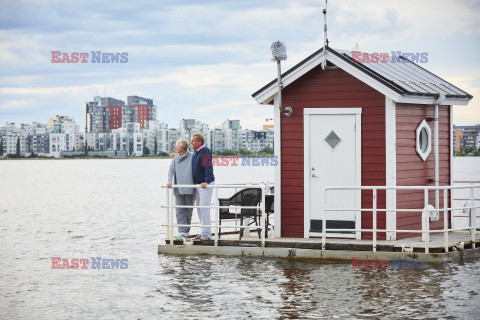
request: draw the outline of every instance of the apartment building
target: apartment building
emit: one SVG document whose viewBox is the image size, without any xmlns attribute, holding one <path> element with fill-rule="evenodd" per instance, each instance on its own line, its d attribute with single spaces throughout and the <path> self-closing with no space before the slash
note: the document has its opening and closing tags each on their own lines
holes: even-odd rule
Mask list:
<svg viewBox="0 0 480 320">
<path fill-rule="evenodd" d="M 81 145 L 80 140 L 79 126 L 72 120 L 68 117 L 64 116 L 60 116 L 56 116 L 47 121 L 47 130 L 50 132 L 49 137 L 49 153 L 57 158 L 62 156 L 62 151 L 75 151 L 79 149 Z"/>
<path fill-rule="evenodd" d="M 16 127 L 15 123 L 5 123 L 5 125 L 0 128 L 0 139 L 2 144 L 3 156 L 10 154 L 17 154 L 17 144 L 19 147 L 18 154 L 22 156 L 28 156 L 33 153 L 36 154 L 42 154 L 49 153 L 49 135 L 47 132 L 47 126 L 34 122 L 31 124 L 22 124 L 18 127 Z"/>
<path fill-rule="evenodd" d="M 453 133 L 454 137 L 453 142 L 454 140 L 454 151 L 459 152 L 466 148 L 471 149 L 478 149 L 480 146 L 480 124 L 472 126 L 454 126 L 454 131 Z"/>
</svg>

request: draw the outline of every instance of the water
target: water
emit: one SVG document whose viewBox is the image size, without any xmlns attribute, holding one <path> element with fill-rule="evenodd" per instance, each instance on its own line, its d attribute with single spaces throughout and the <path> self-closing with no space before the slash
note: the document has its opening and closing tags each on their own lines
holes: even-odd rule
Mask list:
<svg viewBox="0 0 480 320">
<path fill-rule="evenodd" d="M 169 160 L 134 159 L 122 160 L 0 161 L 0 319 L 182 319 L 186 318 L 259 319 L 344 319 L 357 318 L 366 319 L 445 318 L 472 319 L 480 317 L 480 261 L 476 260 L 429 267 L 425 270 L 352 270 L 350 264 L 317 264 L 275 259 L 199 256 L 175 256 L 159 255 L 155 252 L 166 230 L 160 225 L 165 221 L 159 206 L 165 201 L 160 185 L 165 182 Z M 128 259 L 128 269 L 102 270 L 51 269 L 51 257 L 86 258 L 94 257 Z M 273 167 L 215 167 L 217 183 L 249 183 L 273 180 Z M 480 158 L 456 158 L 455 163 L 455 180 L 480 179 Z"/>
</svg>

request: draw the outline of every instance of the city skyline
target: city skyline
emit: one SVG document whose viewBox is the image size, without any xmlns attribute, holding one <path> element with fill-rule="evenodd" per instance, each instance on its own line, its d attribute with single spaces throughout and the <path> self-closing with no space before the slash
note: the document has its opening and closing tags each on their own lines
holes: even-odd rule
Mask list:
<svg viewBox="0 0 480 320">
<path fill-rule="evenodd" d="M 31 124 L 21 124 L 17 127 L 15 123 L 6 122 L 2 127 L 0 123 L 0 158 L 5 156 L 10 158 L 42 156 L 60 158 L 64 156 L 86 156 L 86 150 L 110 157 L 161 155 L 174 151 L 176 143 L 180 138 L 190 140 L 193 134 L 200 133 L 204 135 L 206 144 L 212 151 L 229 153 L 272 152 L 274 144 L 274 133 L 273 128 L 263 128 L 263 130 L 252 130 L 242 127 L 239 120 L 225 119 L 220 125 L 210 128 L 208 124 L 196 119 L 182 119 L 177 127 L 169 127 L 168 124 L 159 122 L 145 115 L 155 114 L 155 108 L 151 99 L 135 96 L 129 96 L 127 104 L 120 100 L 109 98 L 95 97 L 94 101 L 85 104 L 86 131 L 82 134 L 79 129 L 79 125 L 67 116 L 55 116 L 48 120 L 46 124 L 35 122 Z"/>
<path fill-rule="evenodd" d="M 21 126 L 23 124 L 29 125 L 33 123 L 43 124 L 46 123 L 55 117 L 69 117 L 73 121 L 77 123 L 82 134 L 85 130 L 85 115 L 84 113 L 80 119 L 75 119 L 75 117 L 67 114 L 56 113 L 45 120 L 35 120 L 28 122 L 22 122 L 24 121 L 17 122 L 6 119 L 2 122 L 0 122 L 0 126 L 4 126 L 6 124 L 13 124 Z M 180 118 L 176 120 L 176 124 L 171 125 L 161 119 L 157 117 L 149 120 L 157 121 L 161 124 L 167 124 L 171 128 L 180 127 L 183 120 L 197 120 L 197 118 L 193 117 L 187 118 Z M 251 130 L 265 130 L 265 127 L 269 127 L 273 128 L 273 118 L 264 118 L 261 126 L 263 127 L 257 129 L 249 128 L 244 128 Z M 227 119 L 222 119 L 217 123 L 208 123 L 200 119 L 198 119 L 200 121 L 206 124 L 211 128 L 220 127 L 224 121 L 229 120 L 239 120 L 241 119 L 225 118 Z M 86 101 L 84 104 L 92 103 L 91 102 L 97 98 L 113 99 L 118 100 L 112 97 L 107 97 L 97 96 L 92 99 L 92 101 Z M 132 105 L 125 102 L 123 106 Z M 127 123 L 134 123 L 137 121 L 130 121 Z M 120 101 L 122 97 L 118 97 Z M 81 106 L 85 109 L 85 105 Z M 153 106 L 156 107 L 156 106 L 153 102 Z M 115 128 L 121 127 L 121 129 L 122 125 Z"/>
<path fill-rule="evenodd" d="M 276 77 L 276 65 L 270 61 L 270 44 L 279 39 L 286 43 L 288 59 L 281 66 L 286 71 L 323 45 L 323 1 L 214 1 L 165 1 L 115 2 L 36 2 L 6 1 L 0 7 L 1 49 L 0 54 L 0 122 L 29 123 L 35 121 L 44 121 L 57 114 L 67 115 L 78 120 L 83 117 L 82 104 L 97 95 L 121 98 L 125 93 L 148 97 L 156 101 L 159 117 L 169 125 L 175 125 L 179 118 L 202 118 L 206 123 L 215 124 L 226 118 L 240 119 L 248 127 L 259 130 L 265 118 L 273 118 L 273 107 L 257 105 L 251 94 Z M 428 53 L 428 61 L 423 67 L 474 96 L 469 105 L 454 108 L 454 122 L 468 125 L 480 123 L 480 63 L 477 58 L 480 47 L 480 4 L 468 0 L 446 1 L 403 1 L 401 7 L 397 2 L 345 0 L 328 2 L 328 33 L 331 47 L 349 50 L 358 44 L 358 50 L 366 52 L 389 52 L 394 51 Z M 90 56 L 87 63 L 52 63 L 57 57 L 51 51 L 67 53 L 71 59 L 74 52 L 99 55 L 95 64 Z M 107 55 L 106 64 L 100 59 L 99 52 Z M 119 63 L 113 62 L 115 54 L 119 56 Z"/>
</svg>

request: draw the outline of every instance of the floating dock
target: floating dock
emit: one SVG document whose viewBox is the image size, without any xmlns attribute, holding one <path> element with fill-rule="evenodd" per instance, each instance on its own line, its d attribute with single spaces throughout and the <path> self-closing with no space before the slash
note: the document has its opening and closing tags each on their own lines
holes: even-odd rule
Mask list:
<svg viewBox="0 0 480 320">
<path fill-rule="evenodd" d="M 172 245 L 169 240 L 158 246 L 158 254 L 195 255 L 242 256 L 257 257 L 282 258 L 305 261 L 329 263 L 336 262 L 351 262 L 353 258 L 357 258 L 370 260 L 375 259 L 415 259 L 422 260 L 432 263 L 441 263 L 459 260 L 470 257 L 480 257 L 480 240 L 476 240 L 475 244 L 471 241 L 472 237 L 468 232 L 449 232 L 448 252 L 445 251 L 443 234 L 434 234 L 430 235 L 429 253 L 425 253 L 425 244 L 420 237 L 416 237 L 391 241 L 377 241 L 376 251 L 373 251 L 372 240 L 363 240 L 332 238 L 327 238 L 325 250 L 322 250 L 322 238 L 270 238 L 265 240 L 265 246 L 261 247 L 261 241 L 254 237 L 244 237 L 238 241 L 238 235 L 231 234 L 222 236 L 215 247 L 215 240 L 196 240 L 178 241 L 174 240 Z"/>
</svg>

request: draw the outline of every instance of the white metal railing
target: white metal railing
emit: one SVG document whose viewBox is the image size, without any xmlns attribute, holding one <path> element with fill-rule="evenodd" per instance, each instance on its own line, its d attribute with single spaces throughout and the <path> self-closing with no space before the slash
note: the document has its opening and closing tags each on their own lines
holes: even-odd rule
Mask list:
<svg viewBox="0 0 480 320">
<path fill-rule="evenodd" d="M 425 244 L 425 253 L 429 253 L 430 233 L 444 233 L 444 244 L 445 252 L 448 252 L 448 232 L 464 230 L 469 230 L 471 234 L 472 248 L 475 248 L 476 234 L 476 211 L 480 206 L 475 205 L 475 191 L 480 191 L 480 184 L 472 185 L 454 186 L 357 186 L 345 186 L 325 187 L 323 190 L 323 200 L 321 213 L 322 221 L 322 250 L 325 250 L 325 246 L 327 237 L 326 216 L 326 212 L 335 211 L 344 211 L 365 212 L 372 212 L 372 216 L 373 220 L 372 229 L 364 229 L 360 228 L 350 229 L 341 229 L 329 228 L 328 232 L 372 232 L 373 236 L 372 243 L 372 249 L 375 253 L 377 245 L 377 232 L 414 233 L 422 233 Z M 416 209 L 403 209 L 399 208 L 387 209 L 377 209 L 377 190 L 415 190 L 424 190 L 424 208 Z M 334 190 L 357 190 L 361 192 L 363 190 L 372 190 L 373 203 L 371 209 L 355 208 L 326 208 L 327 192 Z M 422 229 L 413 230 L 399 229 L 377 229 L 377 212 L 417 212 L 422 211 Z M 448 212 L 455 210 L 466 210 L 470 210 L 469 214 L 470 222 L 468 227 L 458 228 L 448 228 Z M 470 206 L 462 207 L 453 207 L 453 203 L 448 207 L 448 191 L 459 190 L 462 189 L 470 190 Z M 443 189 L 443 208 L 429 209 L 429 191 L 439 191 Z M 430 230 L 430 212 L 443 212 L 444 222 L 443 229 Z"/>
<path fill-rule="evenodd" d="M 218 184 L 208 185 L 207 188 L 214 188 L 213 198 L 212 196 L 213 205 L 207 206 L 194 205 L 190 206 L 186 205 L 176 205 L 174 202 L 174 188 L 202 188 L 198 185 L 173 185 L 169 189 L 165 184 L 160 187 L 166 189 L 166 194 L 167 204 L 160 207 L 167 210 L 167 223 L 162 225 L 167 227 L 167 238 L 170 244 L 173 244 L 174 227 L 207 227 L 214 228 L 215 232 L 214 242 L 215 246 L 218 246 L 220 224 L 219 226 L 219 209 L 230 209 L 234 210 L 249 209 L 253 209 L 260 210 L 261 216 L 260 226 L 243 226 L 235 224 L 236 225 L 221 225 L 221 228 L 247 229 L 247 230 L 261 228 L 261 244 L 263 248 L 265 245 L 265 224 L 266 220 L 265 203 L 265 193 L 270 184 L 262 183 L 260 184 L 236 184 L 224 185 Z M 261 201 L 259 205 L 255 206 L 219 206 L 218 188 L 234 189 L 236 194 L 238 188 L 257 188 L 261 190 Z M 205 208 L 214 209 L 213 224 L 209 225 L 195 224 L 182 224 L 174 223 L 175 208 Z"/>
</svg>

